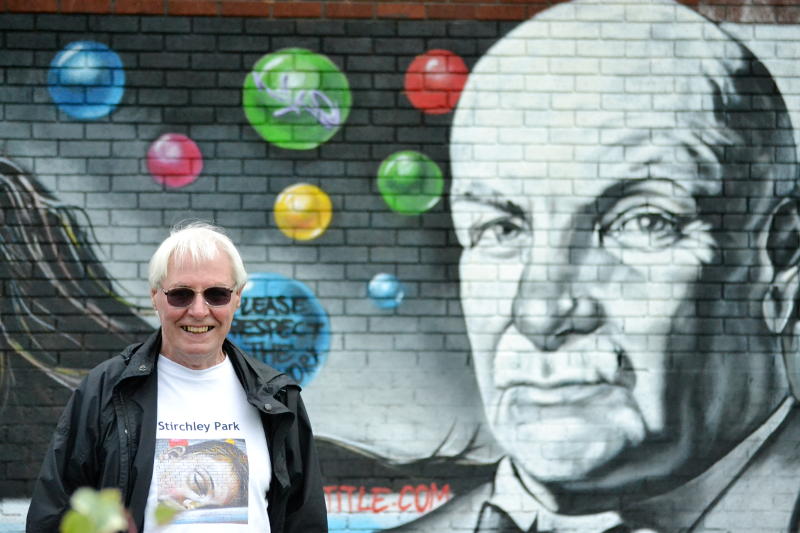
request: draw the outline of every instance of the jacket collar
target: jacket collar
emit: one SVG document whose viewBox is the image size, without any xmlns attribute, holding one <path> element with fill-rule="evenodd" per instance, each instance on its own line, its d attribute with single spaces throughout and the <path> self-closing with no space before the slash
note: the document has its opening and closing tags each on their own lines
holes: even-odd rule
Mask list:
<svg viewBox="0 0 800 533">
<path fill-rule="evenodd" d="M 159 328 L 154 332 L 142 343 L 132 344 L 125 348 L 120 354 L 126 363 L 126 368 L 121 374 L 116 384 L 120 383 L 128 378 L 148 376 L 154 372 L 156 358 L 159 352 L 161 344 L 161 329 Z"/>
<path fill-rule="evenodd" d="M 271 396 L 279 390 L 287 386 L 300 387 L 289 376 L 267 365 L 248 357 L 234 344 L 226 339 L 223 344 L 223 349 L 230 358 L 236 372 L 246 391 L 264 391 Z M 126 367 L 114 386 L 129 378 L 149 376 L 154 373 L 158 356 L 161 346 L 161 329 L 159 328 L 142 343 L 133 344 L 125 348 L 121 354 L 126 363 Z"/>
</svg>

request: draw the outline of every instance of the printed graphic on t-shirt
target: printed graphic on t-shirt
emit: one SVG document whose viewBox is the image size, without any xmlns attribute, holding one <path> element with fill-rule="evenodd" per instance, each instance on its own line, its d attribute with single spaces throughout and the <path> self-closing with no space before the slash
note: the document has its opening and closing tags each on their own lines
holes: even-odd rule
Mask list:
<svg viewBox="0 0 800 533">
<path fill-rule="evenodd" d="M 156 470 L 159 502 L 181 511 L 172 523 L 231 523 L 246 524 L 248 520 L 248 485 L 249 467 L 245 439 L 212 440 L 156 439 Z"/>
</svg>

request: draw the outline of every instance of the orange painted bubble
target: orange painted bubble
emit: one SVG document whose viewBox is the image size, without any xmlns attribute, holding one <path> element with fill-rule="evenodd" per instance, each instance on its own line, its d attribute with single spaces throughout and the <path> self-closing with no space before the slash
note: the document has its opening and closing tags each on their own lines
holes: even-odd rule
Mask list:
<svg viewBox="0 0 800 533">
<path fill-rule="evenodd" d="M 325 232 L 332 219 L 332 204 L 328 195 L 320 188 L 311 184 L 299 183 L 286 188 L 277 197 L 274 206 L 274 216 L 276 224 L 283 234 L 290 238 L 297 240 L 311 240 L 317 238 Z"/>
</svg>

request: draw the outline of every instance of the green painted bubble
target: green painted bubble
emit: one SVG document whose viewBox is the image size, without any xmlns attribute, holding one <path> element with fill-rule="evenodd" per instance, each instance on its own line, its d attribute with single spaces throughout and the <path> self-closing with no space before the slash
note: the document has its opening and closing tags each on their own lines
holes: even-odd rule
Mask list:
<svg viewBox="0 0 800 533">
<path fill-rule="evenodd" d="M 246 117 L 252 126 L 267 142 L 282 148 L 296 150 L 313 149 L 329 140 L 345 122 L 350 112 L 352 98 L 347 78 L 330 59 L 325 56 L 300 48 L 288 48 L 262 56 L 246 77 L 243 88 L 243 106 Z"/>
<path fill-rule="evenodd" d="M 382 162 L 378 170 L 378 188 L 385 202 L 393 211 L 406 215 L 415 215 L 425 212 L 434 206 L 440 200 L 444 187 L 444 181 L 441 169 L 432 159 L 421 153 L 414 151 L 401 151 L 391 155 Z"/>
</svg>

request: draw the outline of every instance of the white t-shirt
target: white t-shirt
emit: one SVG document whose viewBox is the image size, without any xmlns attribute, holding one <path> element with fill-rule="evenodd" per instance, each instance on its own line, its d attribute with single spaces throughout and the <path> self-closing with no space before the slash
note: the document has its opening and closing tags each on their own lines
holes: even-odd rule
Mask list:
<svg viewBox="0 0 800 533">
<path fill-rule="evenodd" d="M 271 477 L 271 468 L 265 435 L 258 410 L 247 402 L 246 395 L 227 356 L 222 363 L 208 369 L 192 370 L 160 355 L 158 362 L 158 395 L 156 441 L 153 473 L 145 513 L 144 533 L 251 532 L 270 532 L 266 497 Z M 159 501 L 182 511 L 167 527 L 158 528 L 153 514 Z"/>
</svg>

